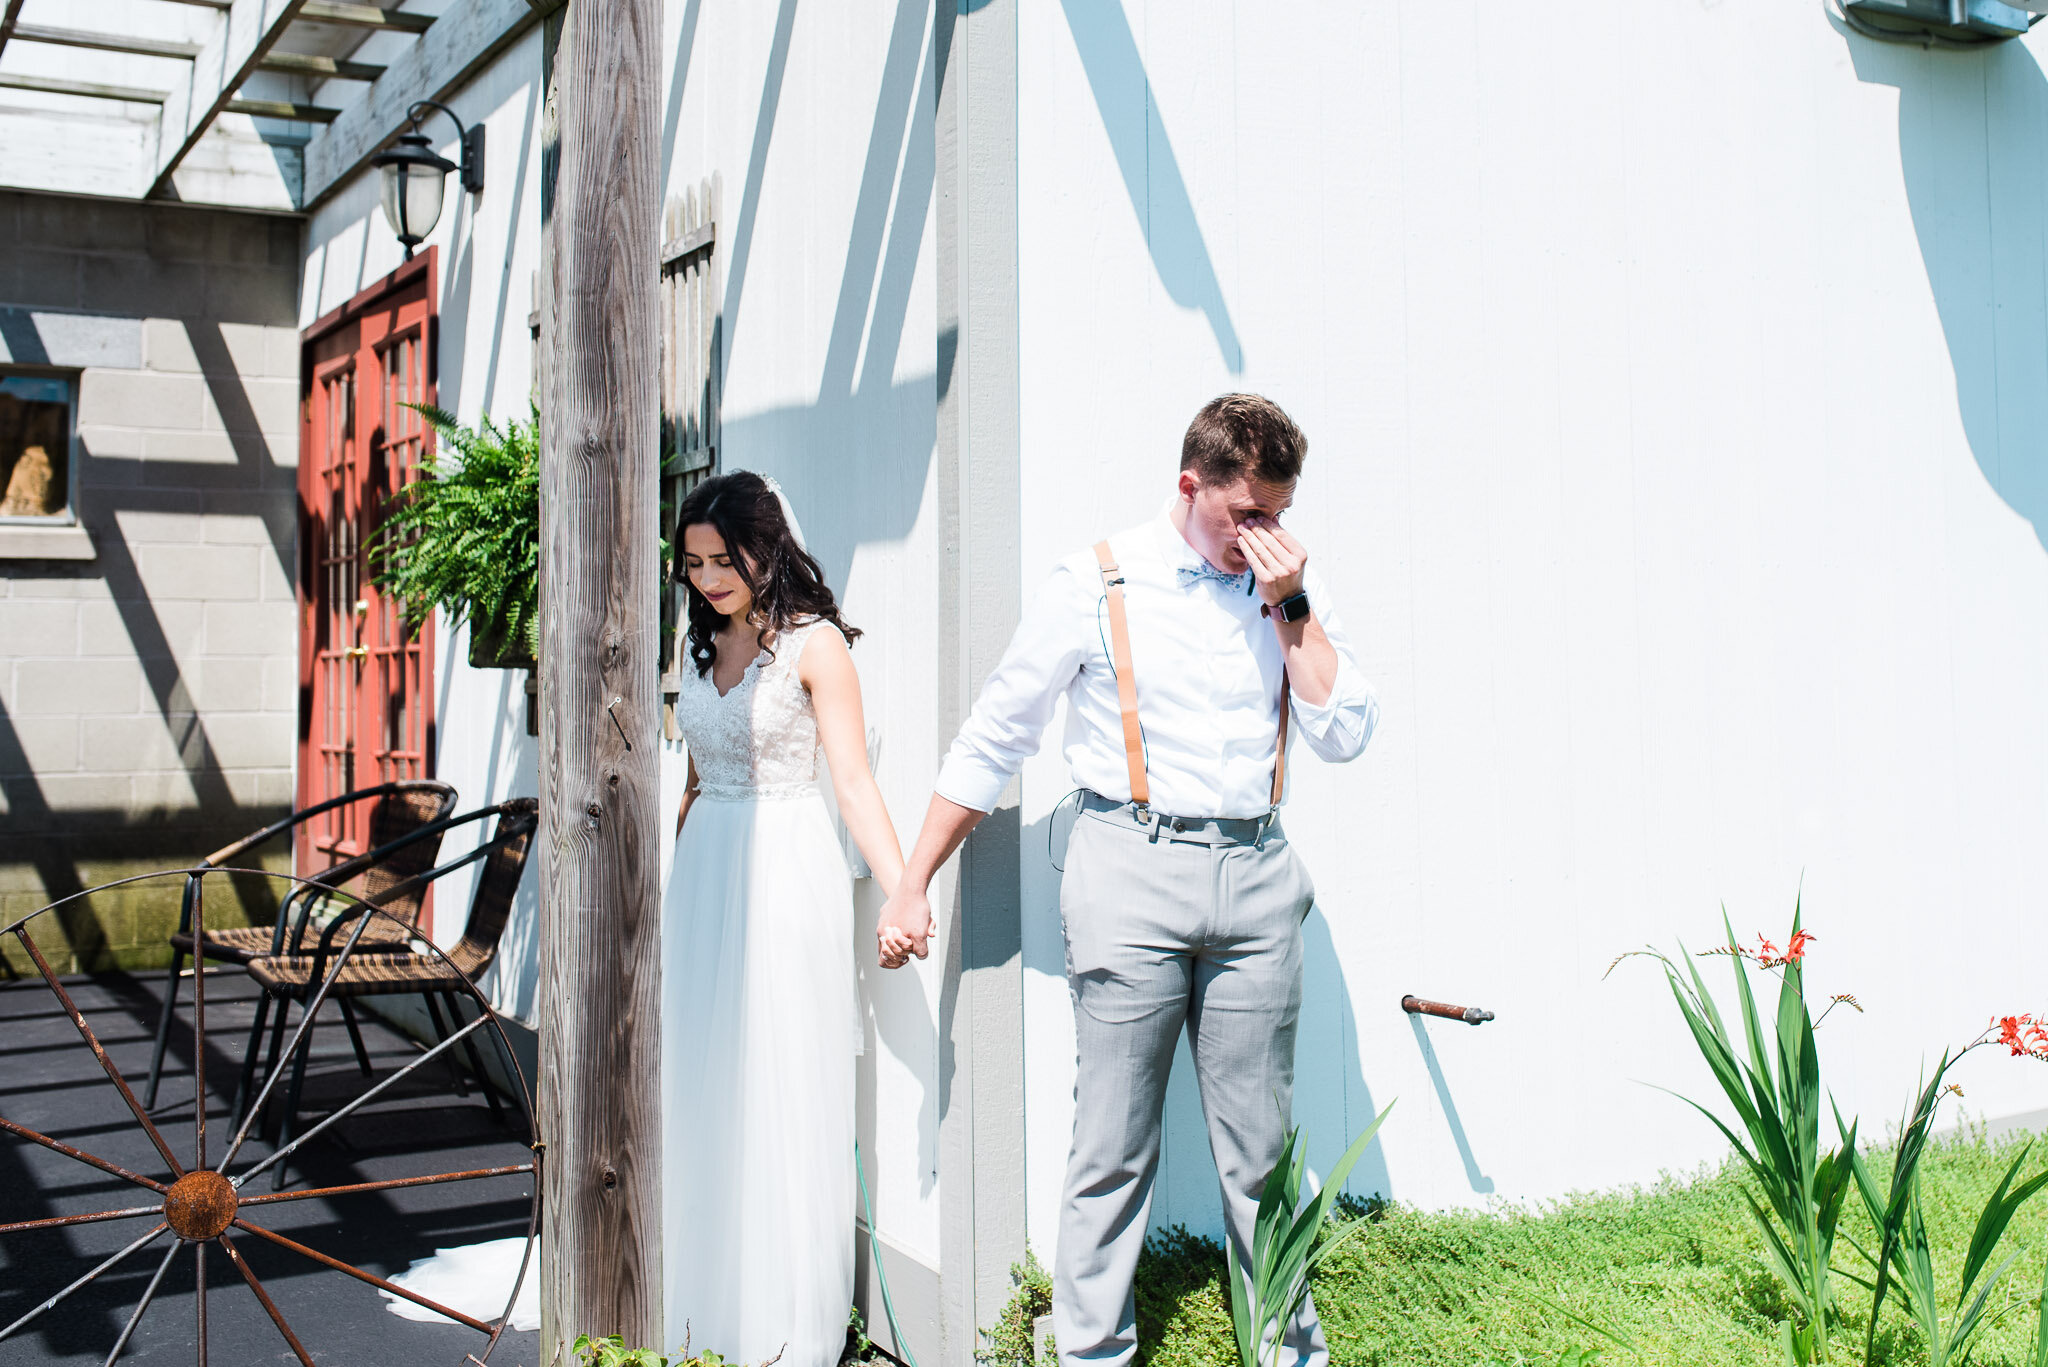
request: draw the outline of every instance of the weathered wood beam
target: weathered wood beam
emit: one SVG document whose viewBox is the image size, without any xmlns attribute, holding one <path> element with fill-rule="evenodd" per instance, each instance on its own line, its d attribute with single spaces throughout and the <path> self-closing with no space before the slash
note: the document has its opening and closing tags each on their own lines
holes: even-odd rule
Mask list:
<svg viewBox="0 0 2048 1367">
<path fill-rule="evenodd" d="M 387 68 L 382 65 L 295 52 L 282 52 L 273 50 L 259 62 L 259 70 L 320 79 L 343 79 L 368 82 L 376 80 Z"/>
<path fill-rule="evenodd" d="M 0 52 L 3 52 L 17 25 L 18 16 L 25 0 L 5 0 L 4 9 L 0 9 Z"/>
<path fill-rule="evenodd" d="M 222 112 L 316 123 L 331 123 L 341 111 L 334 108 L 281 100 L 239 99 L 227 101 Z"/>
<path fill-rule="evenodd" d="M 337 119 L 309 143 L 304 154 L 302 205 L 308 209 L 319 203 L 376 155 L 407 125 L 406 112 L 419 99 L 443 99 L 540 20 L 540 15 L 524 0 L 456 0 L 427 33 L 396 58 L 362 98 L 349 105 Z"/>
<path fill-rule="evenodd" d="M 187 42 L 134 37 L 39 25 L 17 24 L 12 34 L 16 41 L 179 59 L 194 59 L 200 51 L 199 45 Z"/>
<path fill-rule="evenodd" d="M 574 1334 L 623 1334 L 629 1343 L 666 1344 L 662 1307 L 659 918 L 658 645 L 660 82 L 662 0 L 577 0 L 566 7 L 551 104 L 558 143 L 543 160 L 541 483 L 541 812 L 540 1129 L 544 1142 L 540 1362 L 567 1363 Z M 720 1174 L 677 1174 L 679 1181 L 719 1181 Z"/>
<path fill-rule="evenodd" d="M 28 76 L 0 73 L 0 88 L 128 102 L 161 104 L 168 98 L 165 91 L 37 76 Z"/>
<path fill-rule="evenodd" d="M 156 147 L 146 194 L 150 198 L 164 194 L 179 163 L 191 150 L 301 10 L 308 0 L 237 0 L 194 60 L 186 80 L 170 93 L 159 116 Z"/>
<path fill-rule="evenodd" d="M 192 6 L 218 10 L 226 10 L 231 9 L 233 0 L 168 0 L 172 3 L 180 3 Z"/>
<path fill-rule="evenodd" d="M 339 0 L 310 0 L 302 6 L 299 17 L 305 21 L 376 30 L 418 34 L 427 32 L 436 21 L 435 16 L 383 9 L 373 5 L 337 2 Z"/>
</svg>

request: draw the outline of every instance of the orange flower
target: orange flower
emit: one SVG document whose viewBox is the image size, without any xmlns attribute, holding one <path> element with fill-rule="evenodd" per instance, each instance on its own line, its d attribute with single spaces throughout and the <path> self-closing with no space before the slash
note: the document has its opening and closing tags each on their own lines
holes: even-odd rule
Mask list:
<svg viewBox="0 0 2048 1367">
<path fill-rule="evenodd" d="M 1996 1042 L 2009 1048 L 2013 1057 L 2028 1056 L 2048 1061 L 2048 1028 L 2028 1013 L 2014 1016 L 1993 1017 L 1992 1028 L 1998 1032 Z"/>
<path fill-rule="evenodd" d="M 1766 968 L 1784 965 L 1797 965 L 1802 962 L 1808 942 L 1818 938 L 1805 930 L 1795 932 L 1783 951 L 1761 935 L 1758 936 L 1759 948 L 1752 956 L 1761 966 Z"/>
</svg>

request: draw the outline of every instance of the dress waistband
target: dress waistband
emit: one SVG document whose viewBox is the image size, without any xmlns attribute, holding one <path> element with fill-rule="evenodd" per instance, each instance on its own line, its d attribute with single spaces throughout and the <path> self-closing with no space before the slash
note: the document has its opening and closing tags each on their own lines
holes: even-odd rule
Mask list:
<svg viewBox="0 0 2048 1367">
<path fill-rule="evenodd" d="M 1105 823 L 1151 839 L 1216 846 L 1256 845 L 1280 825 L 1277 809 L 1259 818 L 1180 817 L 1140 808 L 1135 803 L 1108 798 L 1091 790 L 1083 790 L 1079 806 L 1083 813 Z"/>
<path fill-rule="evenodd" d="M 698 799 L 725 802 L 795 800 L 819 795 L 815 781 L 809 782 L 757 785 L 699 783 Z"/>
</svg>

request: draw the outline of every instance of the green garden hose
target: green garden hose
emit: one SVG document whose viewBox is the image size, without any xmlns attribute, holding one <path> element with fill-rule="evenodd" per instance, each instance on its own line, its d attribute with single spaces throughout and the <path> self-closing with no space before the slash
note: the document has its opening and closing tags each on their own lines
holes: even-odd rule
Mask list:
<svg viewBox="0 0 2048 1367">
<path fill-rule="evenodd" d="M 882 1258 L 877 1247 L 873 1252 L 872 1258 L 881 1290 L 885 1313 L 897 1350 L 909 1367 L 917 1367 L 915 1357 L 903 1334 L 895 1313 Z M 855 1145 L 856 1167 L 872 1249 L 878 1237 L 870 1198 L 861 1161 L 860 1147 L 856 1138 Z"/>
</svg>

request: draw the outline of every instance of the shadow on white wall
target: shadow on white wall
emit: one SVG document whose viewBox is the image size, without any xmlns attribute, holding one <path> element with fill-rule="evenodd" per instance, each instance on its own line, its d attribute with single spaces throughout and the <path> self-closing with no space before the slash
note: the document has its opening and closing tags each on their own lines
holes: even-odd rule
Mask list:
<svg viewBox="0 0 2048 1367">
<path fill-rule="evenodd" d="M 1901 164 L 1910 211 L 1954 371 L 1958 409 L 1973 456 L 1995 493 L 2030 523 L 2044 546 L 2048 546 L 2048 313 L 2048 167 L 2041 150 L 2048 137 L 2048 80 L 2026 45 L 2013 40 L 1976 52 L 1930 51 L 1844 34 L 1859 80 L 1897 88 Z"/>
</svg>

